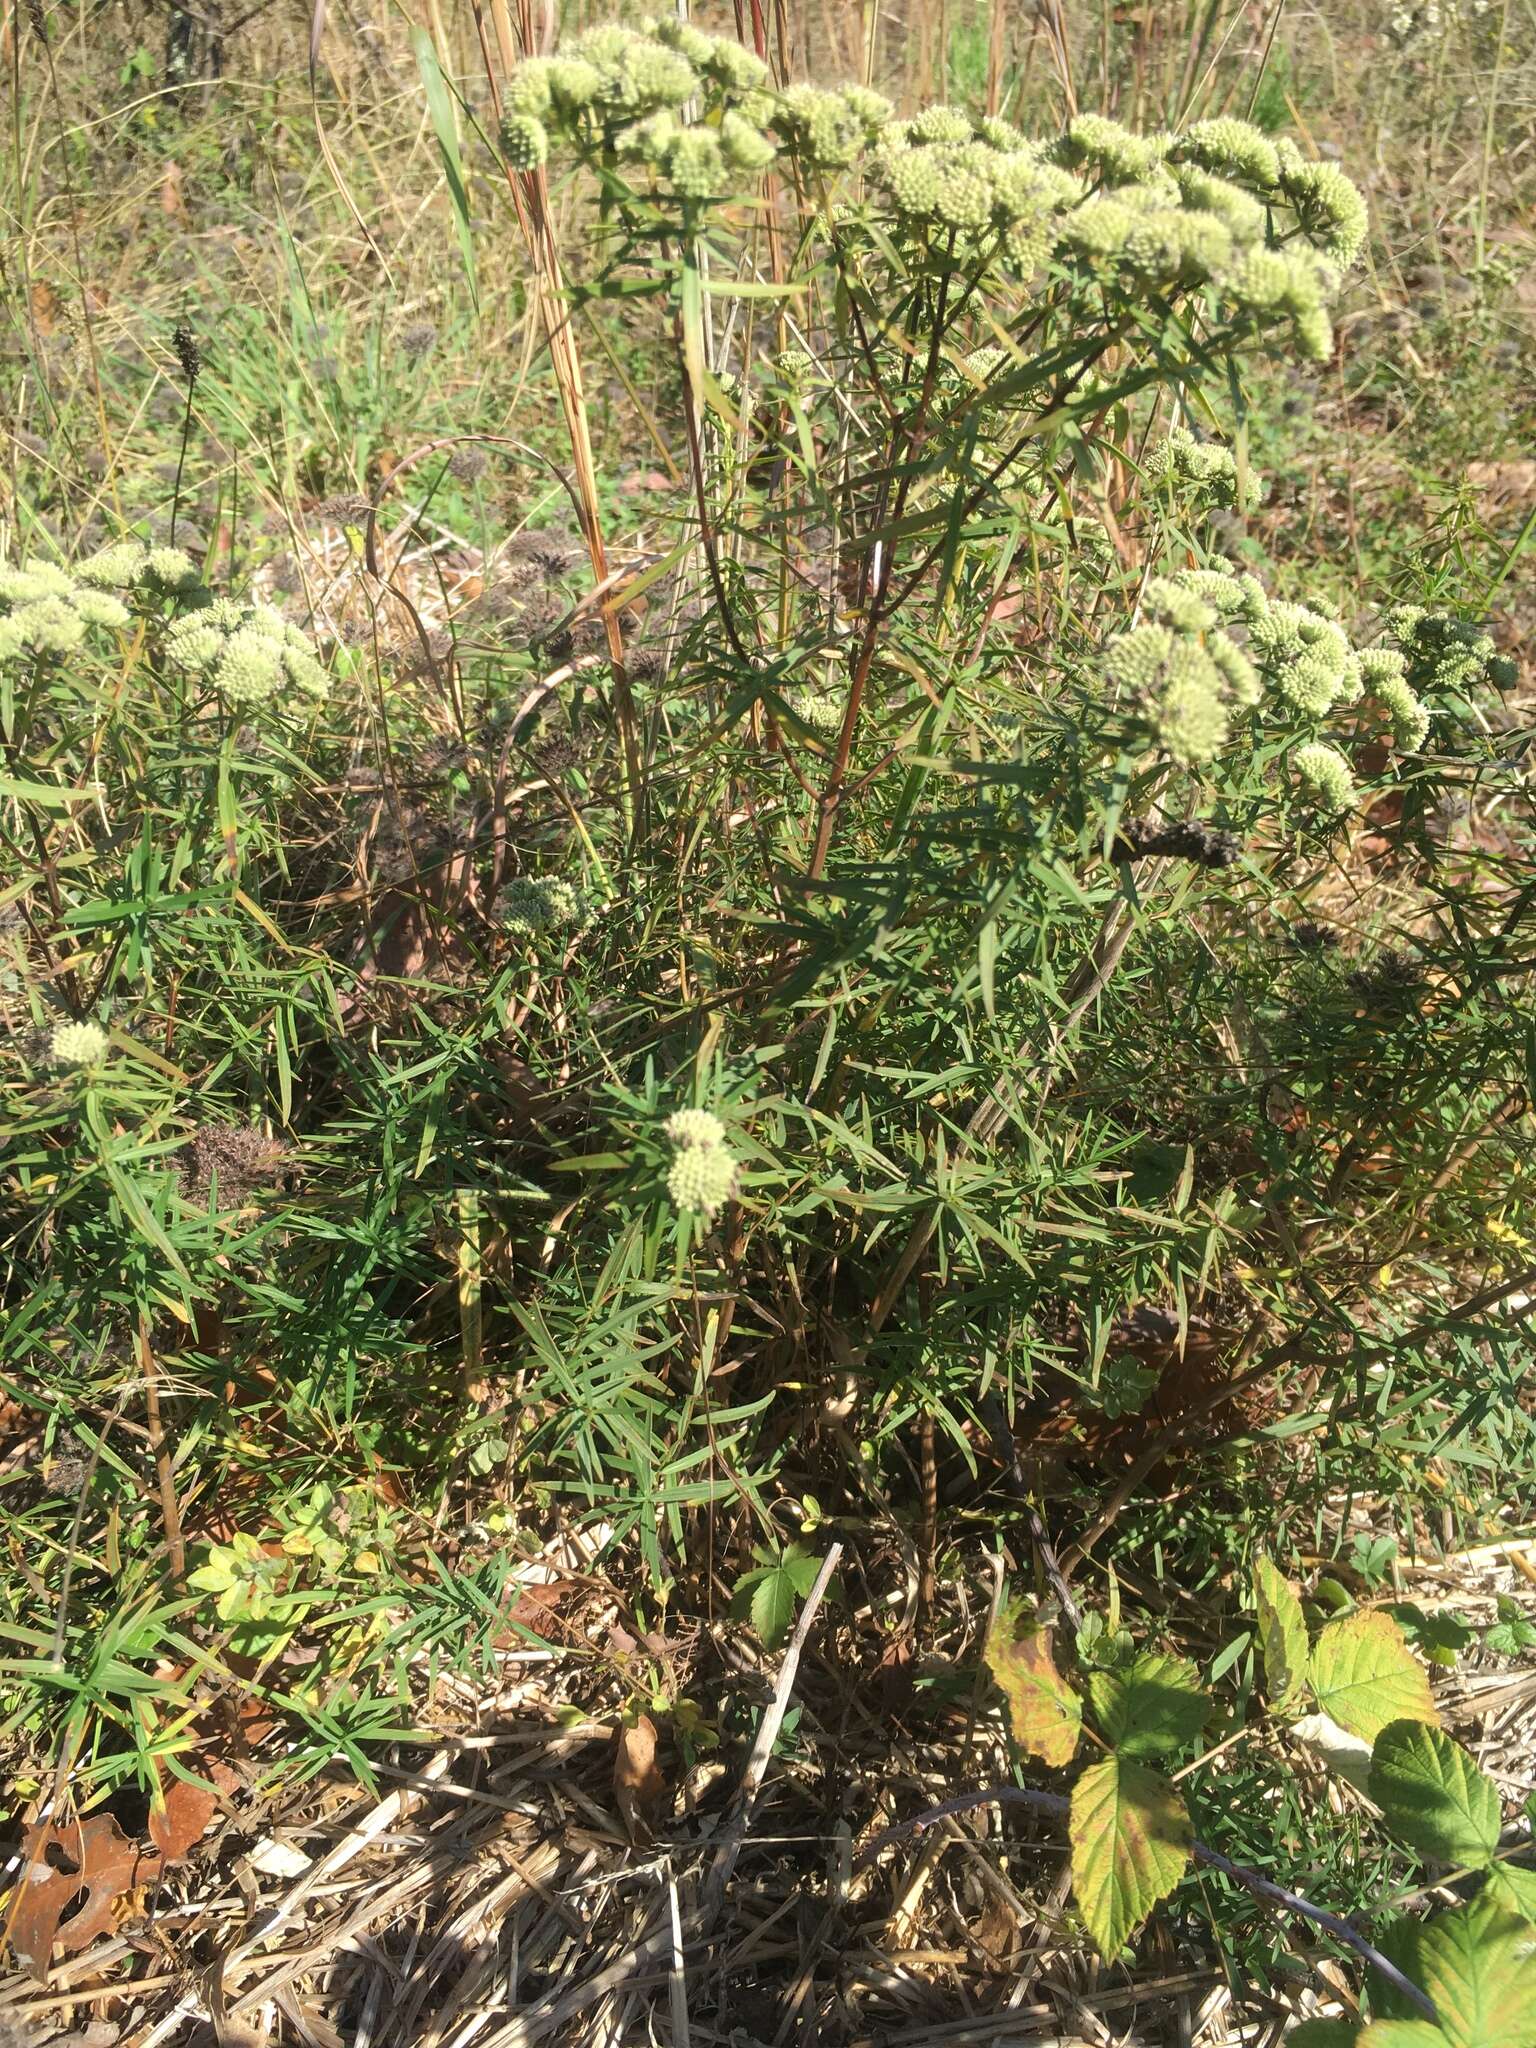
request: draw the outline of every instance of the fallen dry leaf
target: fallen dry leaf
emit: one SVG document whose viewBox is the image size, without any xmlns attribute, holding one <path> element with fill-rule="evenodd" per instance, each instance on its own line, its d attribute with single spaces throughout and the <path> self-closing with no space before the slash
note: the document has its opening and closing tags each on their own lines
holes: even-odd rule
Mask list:
<svg viewBox="0 0 1536 2048">
<path fill-rule="evenodd" d="M 656 1761 L 657 1733 L 653 1720 L 643 1714 L 621 1724 L 616 1736 L 613 1779 L 615 1800 L 625 1826 L 633 1841 L 640 1843 L 652 1841 L 655 1821 L 659 1819 L 667 1790 L 666 1781 Z"/>
<path fill-rule="evenodd" d="M 1536 459 L 1519 459 L 1506 461 L 1477 461 L 1468 465 L 1466 473 L 1469 482 L 1497 502 L 1524 501 L 1536 496 Z"/>
<path fill-rule="evenodd" d="M 161 1858 L 167 1864 L 177 1862 L 187 1855 L 203 1834 L 219 1805 L 219 1793 L 210 1785 L 197 1785 L 175 1777 L 167 1786 L 162 1807 L 151 1812 L 147 1830 Z"/>
<path fill-rule="evenodd" d="M 160 1856 L 131 1842 L 109 1814 L 59 1826 L 44 1822 L 31 1828 L 22 1842 L 20 1865 L 23 1874 L 9 1928 L 9 1945 L 18 1961 L 40 1979 L 46 1976 L 55 1947 L 73 1953 L 85 1948 L 111 1926 L 113 1904 L 120 1895 L 159 1873 Z"/>
<path fill-rule="evenodd" d="M 178 162 L 171 160 L 166 163 L 161 179 L 159 190 L 159 201 L 162 212 L 167 218 L 180 219 L 186 216 L 186 204 L 183 186 L 183 172 Z"/>
</svg>

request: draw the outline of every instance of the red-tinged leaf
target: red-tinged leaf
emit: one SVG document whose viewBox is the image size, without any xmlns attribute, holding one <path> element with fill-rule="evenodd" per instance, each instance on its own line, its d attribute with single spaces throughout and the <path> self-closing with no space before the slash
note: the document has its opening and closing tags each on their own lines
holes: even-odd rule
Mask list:
<svg viewBox="0 0 1536 2048">
<path fill-rule="evenodd" d="M 1082 1773 L 1072 1793 L 1069 1827 L 1074 1894 L 1090 1935 L 1106 1959 L 1114 1960 L 1154 1906 L 1174 1889 L 1187 1866 L 1194 1836 L 1183 1798 L 1167 1779 L 1143 1765 L 1113 1754 Z"/>
<path fill-rule="evenodd" d="M 1020 1750 L 1058 1768 L 1070 1762 L 1076 1751 L 1081 1730 L 1082 1708 L 1080 1699 L 1057 1672 L 1051 1655 L 1051 1631 L 1039 1625 L 1020 1607 L 1012 1603 L 1001 1611 L 988 1640 L 986 1659 L 995 1681 L 1006 1697 L 1014 1741 Z"/>
</svg>

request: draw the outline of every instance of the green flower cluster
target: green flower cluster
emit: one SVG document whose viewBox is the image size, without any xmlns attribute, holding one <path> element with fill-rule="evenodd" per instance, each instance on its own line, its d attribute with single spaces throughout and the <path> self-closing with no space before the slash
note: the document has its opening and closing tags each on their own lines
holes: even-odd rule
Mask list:
<svg viewBox="0 0 1536 2048">
<path fill-rule="evenodd" d="M 887 124 L 869 167 L 903 227 L 931 238 L 938 232 L 963 260 L 1002 260 L 1028 273 L 1052 256 L 1138 277 L 1160 289 L 1208 285 L 1250 313 L 1288 319 L 1304 353 L 1322 359 L 1332 352 L 1332 330 L 1325 307 L 1364 240 L 1367 216 L 1358 192 L 1334 166 L 1309 162 L 1296 148 L 1231 119 L 1198 123 L 1185 136 L 1140 136 L 1103 117 L 1081 116 L 1046 150 L 1028 143 L 1004 121 L 975 122 L 955 108 L 935 107 L 910 122 Z"/>
<path fill-rule="evenodd" d="M 289 691 L 317 701 L 327 695 L 328 681 L 307 637 L 271 606 L 219 598 L 184 614 L 167 631 L 164 647 L 166 661 L 188 674 L 206 675 L 225 702 L 236 710 L 257 706 Z"/>
<path fill-rule="evenodd" d="M 532 171 L 546 160 L 552 138 L 590 158 L 605 157 L 647 169 L 666 180 L 677 197 L 699 202 L 725 193 L 735 177 L 764 169 L 777 153 L 766 128 L 777 104 L 765 91 L 767 68 L 740 44 L 668 18 L 631 28 L 614 24 L 595 28 L 566 45 L 555 58 L 532 58 L 517 66 L 508 81 L 500 140 L 505 158 L 513 170 Z"/>
<path fill-rule="evenodd" d="M 585 893 L 563 877 L 544 878 L 517 878 L 508 885 L 501 899 L 501 924 L 511 935 L 527 940 L 545 933 L 575 933 L 591 922 L 592 909 Z"/>
<path fill-rule="evenodd" d="M 90 627 L 118 630 L 129 624 L 132 613 L 121 591 L 152 599 L 196 589 L 199 579 L 196 563 L 183 550 L 171 547 L 147 547 L 134 539 L 107 547 L 66 571 L 55 564 L 30 560 L 17 567 L 0 567 L 0 663 L 28 656 L 64 655 L 81 646 Z"/>
<path fill-rule="evenodd" d="M 1086 187 L 1073 173 L 1049 162 L 1006 123 L 990 120 L 977 124 L 958 109 L 940 106 L 928 109 L 911 121 L 887 124 L 869 160 L 869 170 L 903 227 L 926 235 L 943 234 L 963 259 L 997 256 L 1024 273 L 1034 272 L 1048 256 L 1056 236 L 1056 216 L 1086 198 Z"/>
<path fill-rule="evenodd" d="M 52 564 L 30 561 L 16 568 L 0 568 L 0 663 L 28 656 L 63 655 L 81 645 L 89 626 L 122 627 L 129 622 L 128 608 L 110 594 L 80 587 L 67 573 Z"/>
<path fill-rule="evenodd" d="M 852 165 L 892 118 L 891 103 L 877 92 L 862 86 L 825 89 L 802 84 L 791 87 L 771 114 L 773 126 L 800 161 L 817 170 L 832 171 Z"/>
<path fill-rule="evenodd" d="M 1290 758 L 1297 776 L 1313 800 L 1319 813 L 1336 818 L 1351 809 L 1356 799 L 1356 788 L 1353 774 L 1347 759 L 1333 747 L 1324 743 L 1309 743 L 1296 748 Z"/>
<path fill-rule="evenodd" d="M 185 593 L 197 588 L 201 581 L 197 565 L 186 551 L 172 546 L 149 546 L 131 539 L 109 545 L 76 565 L 75 573 L 80 582 L 105 590 L 136 588 L 153 593 Z"/>
<path fill-rule="evenodd" d="M 98 1024 L 90 1021 L 69 1021 L 56 1026 L 51 1038 L 49 1054 L 54 1065 L 63 1068 L 86 1070 L 98 1068 L 106 1059 L 109 1048 L 108 1035 Z"/>
<path fill-rule="evenodd" d="M 1367 695 L 1387 713 L 1395 746 L 1404 754 L 1419 751 L 1429 731 L 1431 712 L 1413 688 L 1413 654 L 1404 646 L 1357 650 L 1337 621 L 1310 606 L 1270 599 L 1255 578 L 1219 564 L 1150 578 L 1143 593 L 1141 621 L 1109 642 L 1104 655 L 1104 675 L 1127 699 L 1165 753 L 1186 767 L 1208 762 L 1227 743 L 1234 713 L 1257 709 L 1267 701 L 1287 716 L 1315 722 Z M 1348 810 L 1354 801 L 1354 782 L 1343 756 L 1324 743 L 1311 741 L 1290 757 L 1296 773 L 1316 797 L 1318 810 L 1333 816 Z M 1395 629 L 1405 644 L 1413 636 L 1459 650 L 1444 661 L 1464 676 L 1469 660 L 1482 674 L 1492 649 L 1487 636 L 1406 607 L 1393 616 Z"/>
<path fill-rule="evenodd" d="M 712 1112 L 690 1109 L 676 1112 L 663 1126 L 674 1153 L 667 1177 L 668 1193 L 677 1209 L 699 1213 L 709 1220 L 730 1198 L 735 1189 L 737 1166 L 726 1145 L 726 1128 Z"/>
<path fill-rule="evenodd" d="M 1366 692 L 1386 711 L 1392 728 L 1394 744 L 1401 753 L 1416 753 L 1422 748 L 1430 727 L 1430 710 L 1416 695 L 1407 679 L 1408 657 L 1398 648 L 1375 648 L 1361 651 L 1358 658 Z"/>
<path fill-rule="evenodd" d="M 1148 453 L 1144 470 L 1150 481 L 1163 486 L 1190 508 L 1255 510 L 1263 500 L 1265 489 L 1263 478 L 1249 468 L 1239 483 L 1238 462 L 1230 449 L 1217 442 L 1197 442 L 1186 429 L 1175 427 Z"/>
<path fill-rule="evenodd" d="M 846 700 L 827 690 L 806 686 L 789 691 L 785 700 L 788 709 L 799 722 L 823 737 L 830 737 L 840 731 L 846 712 Z"/>
<path fill-rule="evenodd" d="M 1404 654 L 1406 680 L 1416 692 L 1436 698 L 1466 698 L 1485 685 L 1500 690 L 1510 688 L 1517 678 L 1517 664 L 1497 653 L 1491 636 L 1478 626 L 1410 604 L 1395 606 L 1386 616 L 1387 629 Z"/>
</svg>

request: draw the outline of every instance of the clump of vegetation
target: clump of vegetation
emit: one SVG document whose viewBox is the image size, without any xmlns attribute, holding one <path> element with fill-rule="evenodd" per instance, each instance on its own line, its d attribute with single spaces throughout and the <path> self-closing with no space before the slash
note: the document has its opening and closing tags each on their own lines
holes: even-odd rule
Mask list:
<svg viewBox="0 0 1536 2048">
<path fill-rule="evenodd" d="M 365 1780 L 440 1674 L 495 1670 L 530 1559 L 579 1530 L 633 1617 L 738 1614 L 777 1650 L 801 1601 L 825 1602 L 858 1683 L 886 1669 L 887 1639 L 854 1618 L 900 1601 L 926 1654 L 946 1599 L 1041 1574 L 1043 1600 L 950 1635 L 973 1722 L 984 1653 L 1032 1769 L 1096 1753 L 1069 1789 L 952 1787 L 1069 1823 L 1077 1912 L 1112 1964 L 1200 1865 L 1224 1954 L 1279 1953 L 1253 1897 L 1329 1931 L 1365 1970 L 1366 2042 L 1457 2040 L 1450 1954 L 1524 1985 L 1532 1895 L 1492 1786 L 1441 1732 L 1424 1664 L 1473 1641 L 1377 1597 L 1389 1568 L 1369 1549 L 1303 1611 L 1289 1577 L 1346 1543 L 1347 1501 L 1387 1500 L 1406 1540 L 1483 1543 L 1530 1507 L 1531 1116 L 1529 714 L 1504 618 L 1530 523 L 1493 559 L 1460 524 L 1419 544 L 1299 545 L 1275 392 L 1331 363 L 1365 286 L 1366 202 L 1341 167 L 1283 133 L 1290 98 L 1204 89 L 1196 50 L 1161 112 L 1138 71 L 1142 121 L 1034 109 L 962 76 L 923 95 L 792 82 L 766 52 L 676 20 L 594 26 L 500 72 L 479 134 L 425 31 L 416 46 L 465 293 L 373 307 L 363 348 L 317 286 L 295 293 L 280 373 L 249 307 L 222 313 L 219 343 L 162 324 L 164 464 L 112 467 L 84 499 L 14 492 L 0 579 L 0 1083 L 5 1263 L 0 1388 L 26 1443 L 0 1495 L 28 1568 L 4 1587 L 0 1724 L 35 1827 L 56 1771 L 83 1814 L 185 1772 L 209 1689 L 233 1684 L 283 1726 L 287 1781 L 346 1762 Z M 1473 1904 L 1386 1931 L 1288 1881 L 1269 1798 L 1299 1716 L 1315 1707 L 1366 1746 L 1382 1870 L 1456 1862 L 1486 1874 Z M 465 323 L 491 317 L 482 208 L 502 205 L 520 346 L 472 358 L 497 395 L 466 423 Z M 731 1733 L 662 1651 L 626 1707 L 691 1761 Z M 655 451 L 630 547 L 613 545 L 636 434 Z M 832 1539 L 869 1590 L 862 1609 L 818 1562 Z M 261 448 L 265 525 L 236 486 Z M 1529 1649 L 1503 1610 L 1486 1655 Z M 950 1679 L 919 1657 L 924 1712 Z"/>
</svg>

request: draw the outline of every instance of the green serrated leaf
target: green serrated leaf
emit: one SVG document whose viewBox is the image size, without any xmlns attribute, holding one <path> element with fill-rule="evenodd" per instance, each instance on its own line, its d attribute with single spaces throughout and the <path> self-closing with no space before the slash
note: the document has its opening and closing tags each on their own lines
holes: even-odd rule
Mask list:
<svg viewBox="0 0 1536 2048">
<path fill-rule="evenodd" d="M 1054 1668 L 1051 1631 L 1039 1625 L 1022 1607 L 1012 1602 L 1002 1609 L 988 1638 L 986 1660 L 993 1677 L 1006 1699 L 1014 1741 L 1020 1750 L 1058 1768 L 1070 1762 L 1078 1745 L 1082 1718 L 1081 1700 Z"/>
<path fill-rule="evenodd" d="M 753 1590 L 750 1605 L 751 1621 L 765 1645 L 773 1649 L 786 1637 L 793 1620 L 798 1597 L 793 1577 L 780 1566 L 763 1573 Z"/>
<path fill-rule="evenodd" d="M 1315 2019 L 1304 2022 L 1285 2036 L 1286 2048 L 1354 2048 L 1360 2037 L 1359 2029 L 1352 2023 L 1340 2020 Z"/>
<path fill-rule="evenodd" d="M 1375 1738 L 1368 1788 L 1395 1834 L 1420 1854 L 1451 1865 L 1481 1868 L 1491 1862 L 1501 1833 L 1501 1805 L 1497 1790 L 1468 1754 L 1440 1730 L 1415 1719 L 1401 1719 L 1388 1724 Z"/>
<path fill-rule="evenodd" d="M 1424 1668 L 1414 1659 L 1398 1626 L 1383 1612 L 1354 1612 L 1324 1627 L 1313 1647 L 1310 1663 L 1311 1681 L 1320 1709 L 1343 1728 L 1371 1743 L 1389 1723 L 1406 1718 L 1439 1725 Z"/>
<path fill-rule="evenodd" d="M 1393 1945 L 1408 1977 L 1422 1988 L 1436 2008 L 1444 2037 L 1456 2048 L 1536 2048 L 1536 1949 L 1529 1925 L 1483 1894 L 1469 1906 L 1442 1913 L 1416 1925 Z M 1419 2048 L 1418 2040 L 1401 2035 L 1388 2042 L 1388 2048 Z"/>
<path fill-rule="evenodd" d="M 1293 1588 L 1269 1559 L 1260 1557 L 1254 1567 L 1254 1599 L 1266 1687 L 1272 1709 L 1279 1715 L 1295 1714 L 1303 1704 L 1308 1671 L 1308 1641 L 1306 1625 L 1300 1602 Z"/>
<path fill-rule="evenodd" d="M 1144 1652 L 1125 1671 L 1094 1671 L 1088 1680 L 1090 1698 L 1105 1740 L 1118 1752 L 1128 1757 L 1147 1757 L 1186 1748 L 1201 1731 L 1213 1704 L 1201 1687 L 1195 1666 L 1181 1657 Z"/>
<path fill-rule="evenodd" d="M 1497 1863 L 1489 1872 L 1485 1892 L 1503 1908 L 1531 1922 L 1536 1922 L 1536 1872 L 1505 1863 Z"/>
<path fill-rule="evenodd" d="M 1188 1863 L 1194 1834 L 1182 1796 L 1163 1776 L 1132 1760 L 1113 1755 L 1082 1772 L 1072 1793 L 1069 1829 L 1074 1895 L 1090 1934 L 1106 1960 L 1116 1958 L 1129 1935 L 1140 1926 L 1155 1905 L 1175 1888 Z"/>
<path fill-rule="evenodd" d="M 1448 2036 L 1438 2027 L 1427 2020 L 1384 2019 L 1376 2021 L 1353 2037 L 1357 2048 L 1448 2048 Z M 1287 2036 L 1287 2048 L 1298 2036 Z"/>
<path fill-rule="evenodd" d="M 778 1552 L 761 1547 L 753 1550 L 759 1565 L 739 1581 L 732 1598 L 733 1612 L 747 1615 L 768 1648 L 777 1647 L 787 1634 L 799 1600 L 808 1594 L 819 1573 L 821 1560 L 802 1544 L 796 1541 Z"/>
</svg>

